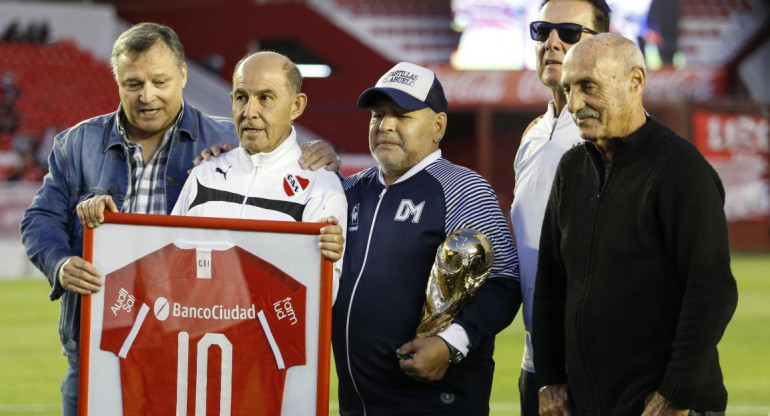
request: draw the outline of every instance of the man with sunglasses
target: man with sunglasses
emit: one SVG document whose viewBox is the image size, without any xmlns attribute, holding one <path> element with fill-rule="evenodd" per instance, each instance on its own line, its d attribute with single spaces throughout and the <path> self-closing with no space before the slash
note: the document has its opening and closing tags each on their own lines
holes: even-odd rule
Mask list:
<svg viewBox="0 0 770 416">
<path fill-rule="evenodd" d="M 521 412 L 523 416 L 538 416 L 538 390 L 535 382 L 533 352 L 531 339 L 532 313 L 541 229 L 545 208 L 558 162 L 566 151 L 582 141 L 577 128 L 569 113 L 563 110 L 566 103 L 565 94 L 560 85 L 561 73 L 561 64 L 567 51 L 581 39 L 609 30 L 609 8 L 605 0 L 543 0 L 538 20 L 530 24 L 530 36 L 536 41 L 537 73 L 542 83 L 552 90 L 553 100 L 549 102 L 547 112 L 533 121 L 524 133 L 514 164 L 516 179 L 511 215 L 516 242 L 519 251 L 521 272 L 521 282 L 526 340 L 519 385 Z"/>
</svg>

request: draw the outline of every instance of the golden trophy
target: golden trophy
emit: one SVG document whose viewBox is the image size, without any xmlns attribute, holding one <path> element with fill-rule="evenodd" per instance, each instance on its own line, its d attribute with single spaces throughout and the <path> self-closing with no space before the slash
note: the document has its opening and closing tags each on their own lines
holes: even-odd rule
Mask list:
<svg viewBox="0 0 770 416">
<path fill-rule="evenodd" d="M 482 285 L 490 273 L 494 255 L 492 246 L 486 236 L 474 229 L 464 228 L 452 232 L 438 248 L 426 290 L 426 301 L 423 308 L 421 321 L 416 331 L 418 338 L 433 336 L 445 330 Z"/>
</svg>

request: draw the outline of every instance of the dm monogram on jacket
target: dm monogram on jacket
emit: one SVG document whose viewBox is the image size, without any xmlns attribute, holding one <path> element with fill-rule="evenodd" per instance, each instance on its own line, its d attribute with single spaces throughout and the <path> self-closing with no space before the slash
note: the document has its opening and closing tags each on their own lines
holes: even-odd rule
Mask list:
<svg viewBox="0 0 770 416">
<path fill-rule="evenodd" d="M 425 201 L 421 201 L 419 204 L 415 205 L 411 199 L 402 199 L 398 208 L 396 212 L 394 220 L 397 221 L 405 221 L 411 217 L 412 223 L 419 223 L 423 208 L 425 204 Z"/>
</svg>

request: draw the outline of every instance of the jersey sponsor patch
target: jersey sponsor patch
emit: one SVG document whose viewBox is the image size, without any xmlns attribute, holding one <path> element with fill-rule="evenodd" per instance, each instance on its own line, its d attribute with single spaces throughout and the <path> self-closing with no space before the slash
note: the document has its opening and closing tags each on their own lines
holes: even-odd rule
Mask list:
<svg viewBox="0 0 770 416">
<path fill-rule="evenodd" d="M 291 296 L 273 303 L 273 306 L 277 319 L 280 320 L 287 318 L 291 325 L 297 324 L 298 322 L 292 303 Z"/>
<path fill-rule="evenodd" d="M 173 302 L 173 306 L 171 311 L 173 317 L 178 318 L 198 319 L 207 320 L 256 320 L 256 307 L 253 303 L 249 307 L 237 305 L 227 306 L 220 304 L 208 306 L 185 305 L 177 302 Z"/>
<path fill-rule="evenodd" d="M 296 176 L 291 174 L 287 174 L 284 178 L 283 183 L 284 190 L 287 196 L 293 196 L 305 190 L 309 184 L 309 180 L 304 178 L 300 176 Z"/>
<path fill-rule="evenodd" d="M 156 318 L 160 321 L 164 321 L 168 318 L 169 314 L 169 302 L 165 297 L 161 296 L 156 299 L 154 306 L 154 314 Z"/>
<path fill-rule="evenodd" d="M 116 316 L 119 311 L 131 312 L 132 309 L 135 302 L 135 297 L 131 294 L 125 289 L 121 287 L 118 293 L 117 299 L 111 308 L 112 313 Z"/>
</svg>

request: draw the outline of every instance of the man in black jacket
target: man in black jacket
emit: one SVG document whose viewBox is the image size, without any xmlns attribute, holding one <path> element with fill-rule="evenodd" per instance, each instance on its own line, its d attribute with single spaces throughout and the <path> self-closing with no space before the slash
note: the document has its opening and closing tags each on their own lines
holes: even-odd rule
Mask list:
<svg viewBox="0 0 770 416">
<path fill-rule="evenodd" d="M 736 308 L 738 290 L 731 272 L 726 221 L 723 210 L 724 190 L 716 173 L 693 145 L 646 115 L 641 99 L 647 76 L 643 57 L 637 46 L 619 35 L 603 34 L 579 42 L 566 54 L 561 82 L 567 96 L 567 105 L 586 143 L 567 152 L 558 166 L 543 224 L 534 305 L 533 338 L 541 415 L 683 415 L 725 411 L 727 398 L 716 346 Z"/>
</svg>

